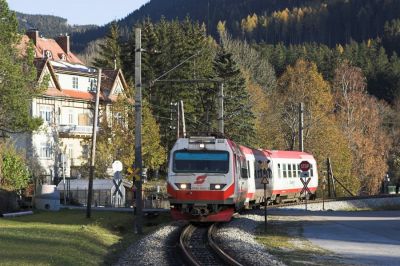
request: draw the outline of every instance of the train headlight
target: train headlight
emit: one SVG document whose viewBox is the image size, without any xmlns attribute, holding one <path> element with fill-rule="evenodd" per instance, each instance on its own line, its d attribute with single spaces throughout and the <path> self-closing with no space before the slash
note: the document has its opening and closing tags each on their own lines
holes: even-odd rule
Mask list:
<svg viewBox="0 0 400 266">
<path fill-rule="evenodd" d="M 227 184 L 210 184 L 210 190 L 222 190 L 226 185 Z"/>
<path fill-rule="evenodd" d="M 189 183 L 175 183 L 175 184 L 178 188 L 180 190 L 190 190 L 191 188 L 191 184 Z"/>
</svg>

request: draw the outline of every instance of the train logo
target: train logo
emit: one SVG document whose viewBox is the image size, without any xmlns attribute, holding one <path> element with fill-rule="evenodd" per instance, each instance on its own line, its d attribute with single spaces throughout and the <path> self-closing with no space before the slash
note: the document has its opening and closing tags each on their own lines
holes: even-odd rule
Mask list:
<svg viewBox="0 0 400 266">
<path fill-rule="evenodd" d="M 194 184 L 203 184 L 205 181 L 207 177 L 206 175 L 199 175 L 201 176 L 197 176 L 196 181 L 195 180 Z"/>
</svg>

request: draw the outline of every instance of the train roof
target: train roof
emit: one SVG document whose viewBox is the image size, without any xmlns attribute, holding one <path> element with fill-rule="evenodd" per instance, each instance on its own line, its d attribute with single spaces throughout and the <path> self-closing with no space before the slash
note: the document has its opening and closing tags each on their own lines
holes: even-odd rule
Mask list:
<svg viewBox="0 0 400 266">
<path fill-rule="evenodd" d="M 252 149 L 244 146 L 240 146 L 241 151 L 245 154 L 251 154 L 255 156 L 263 156 L 271 158 L 283 158 L 304 159 L 313 159 L 314 157 L 310 154 L 306 152 L 296 151 L 275 150 L 257 149 Z"/>
</svg>

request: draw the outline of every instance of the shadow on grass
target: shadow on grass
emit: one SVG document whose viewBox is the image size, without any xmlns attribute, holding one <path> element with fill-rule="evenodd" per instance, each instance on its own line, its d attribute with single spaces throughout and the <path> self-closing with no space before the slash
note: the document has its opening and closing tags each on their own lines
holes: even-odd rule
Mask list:
<svg viewBox="0 0 400 266">
<path fill-rule="evenodd" d="M 141 237 L 134 233 L 134 213 L 93 211 L 90 219 L 86 218 L 86 212 L 81 210 L 62 210 L 58 212 L 35 211 L 34 215 L 12 218 L 0 219 L 0 244 L 0 256 L 2 261 L 6 261 L 10 265 L 18 265 L 30 263 L 36 264 L 65 265 L 110 265 L 116 262 L 130 245 Z M 160 225 L 170 221 L 169 214 L 163 214 L 155 217 L 145 217 L 143 221 L 143 230 L 145 234 L 154 230 Z"/>
</svg>

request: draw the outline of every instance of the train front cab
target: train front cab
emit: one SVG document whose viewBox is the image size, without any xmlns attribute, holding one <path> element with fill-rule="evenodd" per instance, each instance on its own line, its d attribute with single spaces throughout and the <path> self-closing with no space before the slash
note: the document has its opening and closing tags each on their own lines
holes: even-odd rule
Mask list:
<svg viewBox="0 0 400 266">
<path fill-rule="evenodd" d="M 177 220 L 205 221 L 229 221 L 237 208 L 244 204 L 245 190 L 244 182 L 241 177 L 237 173 L 240 168 L 236 161 L 239 157 L 235 149 L 234 144 L 225 139 L 216 139 L 212 137 L 189 138 L 178 139 L 170 154 L 167 189 L 170 201 L 172 217 Z"/>
</svg>

